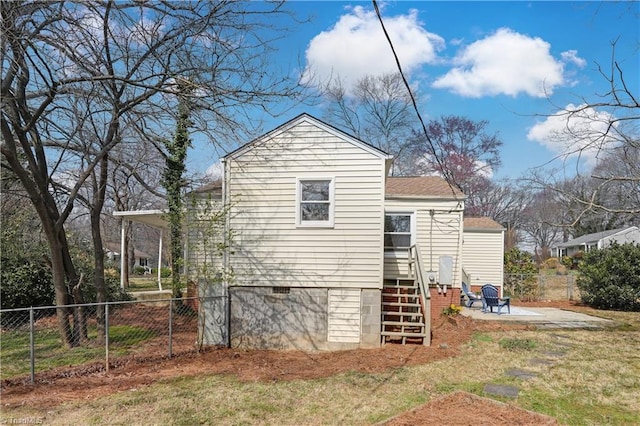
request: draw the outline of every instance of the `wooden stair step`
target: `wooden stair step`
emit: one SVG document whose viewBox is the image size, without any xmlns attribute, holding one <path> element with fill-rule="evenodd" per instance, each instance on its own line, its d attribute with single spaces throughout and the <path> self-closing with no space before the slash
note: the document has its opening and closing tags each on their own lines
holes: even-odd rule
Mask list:
<svg viewBox="0 0 640 426">
<path fill-rule="evenodd" d="M 418 291 L 418 287 L 383 287 L 382 292 L 386 294 L 387 293 L 392 292 L 390 293 L 397 294 L 403 294 L 399 291 L 404 291 L 409 293 L 416 292 Z M 388 291 L 385 293 L 385 289 L 386 290 Z"/>
<path fill-rule="evenodd" d="M 381 334 L 382 336 L 397 337 L 409 337 L 413 338 L 422 337 L 422 338 L 427 337 L 427 333 L 418 333 L 404 332 L 400 332 L 382 331 Z"/>
<path fill-rule="evenodd" d="M 382 304 L 388 306 L 410 307 L 413 307 L 420 308 L 420 303 L 397 302 L 389 302 L 383 301 Z"/>
<path fill-rule="evenodd" d="M 382 314 L 384 316 L 408 316 L 423 317 L 423 314 L 420 312 L 410 312 L 390 311 L 383 311 Z"/>
<path fill-rule="evenodd" d="M 397 326 L 416 327 L 423 327 L 426 325 L 422 322 L 418 322 L 398 321 L 383 321 L 382 324 L 383 326 L 387 325 L 392 326 Z"/>
<path fill-rule="evenodd" d="M 383 288 L 404 288 L 409 289 L 418 288 L 418 287 L 417 283 L 412 282 L 409 282 L 405 283 L 385 283 L 383 284 Z"/>
<path fill-rule="evenodd" d="M 385 282 L 383 283 L 383 287 L 388 288 L 394 288 L 398 287 L 405 288 L 413 288 L 417 287 L 416 283 L 412 281 L 408 281 L 403 283 L 389 282 Z"/>
<path fill-rule="evenodd" d="M 406 293 L 402 294 L 390 293 L 382 293 L 382 296 L 387 297 L 395 297 L 400 298 L 405 297 L 418 298 L 421 296 L 418 294 L 410 294 Z"/>
</svg>

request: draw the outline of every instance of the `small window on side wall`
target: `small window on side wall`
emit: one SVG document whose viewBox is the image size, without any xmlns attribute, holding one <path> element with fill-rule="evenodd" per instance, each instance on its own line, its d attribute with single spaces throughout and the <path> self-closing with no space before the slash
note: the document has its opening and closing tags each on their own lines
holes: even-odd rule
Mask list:
<svg viewBox="0 0 640 426">
<path fill-rule="evenodd" d="M 297 189 L 297 198 L 296 221 L 297 226 L 306 227 L 333 227 L 334 221 L 334 182 L 333 178 L 327 179 L 299 179 Z"/>
<path fill-rule="evenodd" d="M 412 236 L 413 225 L 412 221 L 413 215 L 410 213 L 386 213 L 385 216 L 384 239 L 384 244 L 386 252 L 405 250 L 411 246 L 413 241 L 413 234 Z"/>
</svg>

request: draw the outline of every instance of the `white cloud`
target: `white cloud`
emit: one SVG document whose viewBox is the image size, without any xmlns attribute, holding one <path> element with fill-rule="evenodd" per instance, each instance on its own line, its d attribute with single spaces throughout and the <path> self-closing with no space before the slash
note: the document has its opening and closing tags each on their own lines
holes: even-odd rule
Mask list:
<svg viewBox="0 0 640 426">
<path fill-rule="evenodd" d="M 582 68 L 587 65 L 586 64 L 586 60 L 578 56 L 578 55 L 576 50 L 570 50 L 561 53 L 562 60 L 566 63 L 572 63 L 581 68 Z"/>
<path fill-rule="evenodd" d="M 543 97 L 552 93 L 554 88 L 564 83 L 564 64 L 553 57 L 550 53 L 550 44 L 541 39 L 529 37 L 507 28 L 501 28 L 491 35 L 467 46 L 458 53 L 454 60 L 454 68 L 433 83 L 433 87 L 449 89 L 462 96 L 475 97 L 502 95 L 516 96 L 523 93 L 536 97 Z"/>
<path fill-rule="evenodd" d="M 579 157 L 587 164 L 592 166 L 596 164 L 597 157 L 601 150 L 617 142 L 610 135 L 610 124 L 613 119 L 612 115 L 606 112 L 598 111 L 584 104 L 578 105 L 568 104 L 564 109 L 535 124 L 527 133 L 527 139 L 539 143 L 557 155 L 563 157 Z"/>
<path fill-rule="evenodd" d="M 355 82 L 366 75 L 376 75 L 386 73 L 397 72 L 397 67 L 390 48 L 375 12 L 356 6 L 347 13 L 341 16 L 336 24 L 328 30 L 322 32 L 313 38 L 309 44 L 306 53 L 307 66 L 304 72 L 304 80 L 324 83 L 331 78 L 339 78 L 347 89 Z M 416 10 L 411 10 L 409 14 L 390 17 L 384 17 L 384 23 L 396 50 L 404 71 L 408 73 L 426 63 L 432 63 L 437 60 L 437 52 L 444 47 L 444 40 L 439 36 L 425 30 L 418 18 Z"/>
<path fill-rule="evenodd" d="M 208 167 L 205 173 L 205 175 L 213 180 L 223 179 L 222 178 L 224 174 L 224 167 L 222 162 L 221 161 L 217 161 Z"/>
</svg>

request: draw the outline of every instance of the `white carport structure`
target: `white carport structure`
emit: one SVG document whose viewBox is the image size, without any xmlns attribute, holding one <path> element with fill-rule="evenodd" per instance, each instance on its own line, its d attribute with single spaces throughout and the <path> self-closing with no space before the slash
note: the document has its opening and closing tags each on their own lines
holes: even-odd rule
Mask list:
<svg viewBox="0 0 640 426">
<path fill-rule="evenodd" d="M 113 216 L 122 218 L 121 231 L 120 268 L 120 284 L 122 289 L 124 289 L 124 274 L 121 272 L 125 270 L 125 258 L 124 254 L 125 246 L 125 221 L 141 223 L 159 229 L 160 233 L 158 255 L 157 281 L 159 290 L 162 291 L 161 274 L 161 266 L 162 252 L 163 236 L 165 231 L 169 229 L 169 222 L 164 218 L 167 213 L 167 210 L 140 210 L 138 211 L 119 211 L 113 212 Z"/>
</svg>

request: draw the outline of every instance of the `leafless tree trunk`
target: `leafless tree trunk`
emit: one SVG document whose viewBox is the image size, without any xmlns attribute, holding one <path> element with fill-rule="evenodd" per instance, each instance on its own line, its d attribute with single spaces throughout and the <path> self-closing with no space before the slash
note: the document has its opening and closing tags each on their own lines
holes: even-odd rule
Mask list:
<svg viewBox="0 0 640 426">
<path fill-rule="evenodd" d="M 175 78 L 188 77 L 198 89 L 192 94 L 199 113 L 194 119 L 196 129 L 216 144 L 243 139 L 260 125 L 251 119 L 246 111 L 252 107 L 277 112 L 279 102 L 298 98 L 299 90 L 296 83 L 270 63 L 270 42 L 280 36 L 270 15 L 287 16 L 280 3 L 243 2 L 216 2 L 114 1 L 101 2 L 4 2 L 0 11 L 2 19 L 1 141 L 0 152 L 26 191 L 38 214 L 51 252 L 50 259 L 58 307 L 81 301 L 80 280 L 71 256 L 64 226 L 81 200 L 90 211 L 94 246 L 96 287 L 104 297 L 102 252 L 98 218 L 104 206 L 104 180 L 109 152 L 126 139 L 141 141 L 161 149 L 160 139 L 171 132 L 175 121 Z M 59 308 L 58 313 L 60 333 L 65 344 L 73 346 L 84 337 L 83 324 L 71 325 L 68 308 Z"/>
</svg>

